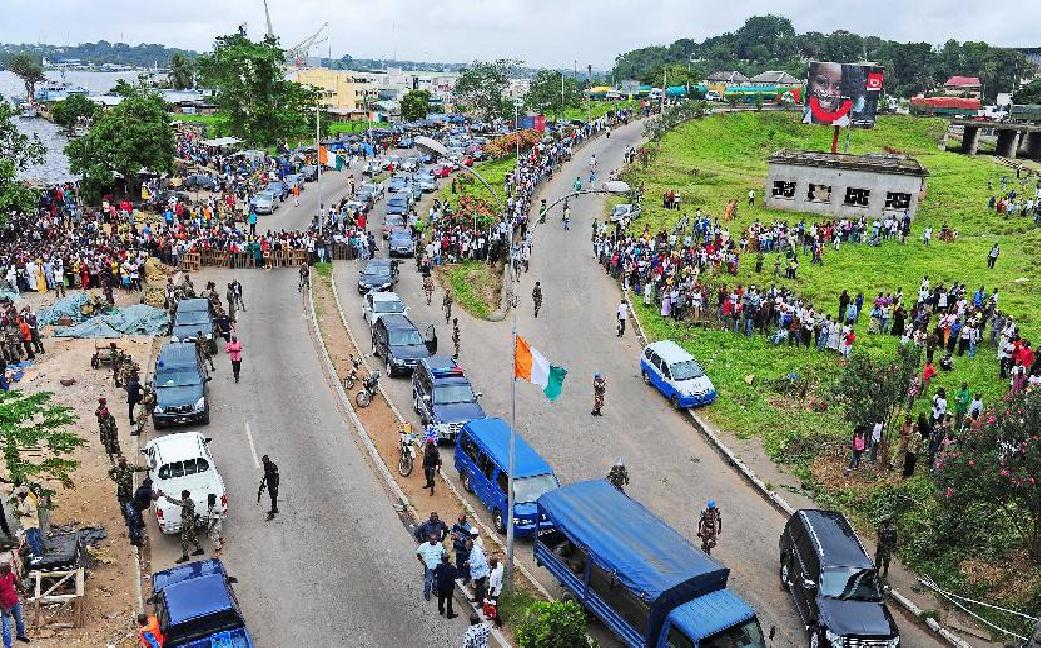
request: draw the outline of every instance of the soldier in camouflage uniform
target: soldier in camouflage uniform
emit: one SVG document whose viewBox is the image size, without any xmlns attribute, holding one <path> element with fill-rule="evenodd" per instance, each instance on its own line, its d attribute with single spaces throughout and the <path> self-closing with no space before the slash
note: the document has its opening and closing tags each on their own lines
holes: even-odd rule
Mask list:
<svg viewBox="0 0 1041 648">
<path fill-rule="evenodd" d="M 196 337 L 195 344 L 198 356 L 201 364 L 208 363 L 211 370 L 215 369 L 210 348 L 209 342 L 201 330 L 198 330 Z"/>
<path fill-rule="evenodd" d="M 132 436 L 138 436 L 144 431 L 156 400 L 155 392 L 150 382 L 146 382 L 142 390 L 141 400 L 139 403 L 139 408 L 136 415 L 135 426 L 131 433 Z"/>
<path fill-rule="evenodd" d="M 877 530 L 877 547 L 875 557 L 875 568 L 884 578 L 888 578 L 888 572 L 891 556 L 898 544 L 897 530 L 893 522 L 892 517 L 887 515 L 882 520 Z"/>
<path fill-rule="evenodd" d="M 164 498 L 170 503 L 181 507 L 180 528 L 180 538 L 182 549 L 182 556 L 174 562 L 181 564 L 189 560 L 188 546 L 193 544 L 197 550 L 191 556 L 203 556 L 204 552 L 196 536 L 196 526 L 197 516 L 195 510 L 195 505 L 188 490 L 182 490 L 180 499 L 173 498 L 160 491 L 159 495 Z"/>
<path fill-rule="evenodd" d="M 126 504 L 132 500 L 134 491 L 133 480 L 133 476 L 135 472 L 145 472 L 147 468 L 129 465 L 125 457 L 121 455 L 118 459 L 117 465 L 109 468 L 109 477 L 116 483 L 117 487 L 116 495 L 121 510 L 125 509 Z"/>
<path fill-rule="evenodd" d="M 720 534 L 722 529 L 720 512 L 713 500 L 709 500 L 706 508 L 701 514 L 699 519 L 697 536 L 702 540 L 701 550 L 710 555 L 711 549 L 715 547 L 718 535 Z"/>
<path fill-rule="evenodd" d="M 115 457 L 121 454 L 118 436 L 118 431 L 115 420 L 111 413 L 106 410 L 106 415 L 102 422 L 101 429 L 101 440 L 106 453 L 111 463 L 115 461 Z"/>
<path fill-rule="evenodd" d="M 182 294 L 182 298 L 187 299 L 195 298 L 195 289 L 188 273 L 185 273 L 180 288 Z"/>
<path fill-rule="evenodd" d="M 624 487 L 630 483 L 627 470 L 623 462 L 619 459 L 615 463 L 610 470 L 607 476 L 608 481 L 618 490 L 624 494 L 625 492 Z"/>
</svg>

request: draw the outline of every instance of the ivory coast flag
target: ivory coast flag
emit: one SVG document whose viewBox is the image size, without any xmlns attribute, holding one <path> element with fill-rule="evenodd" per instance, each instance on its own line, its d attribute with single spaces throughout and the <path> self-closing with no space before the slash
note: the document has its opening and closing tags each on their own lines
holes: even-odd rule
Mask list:
<svg viewBox="0 0 1041 648">
<path fill-rule="evenodd" d="M 515 350 L 515 378 L 521 379 L 542 387 L 545 395 L 551 401 L 555 401 L 561 393 L 563 382 L 567 372 L 565 368 L 551 365 L 549 361 L 539 352 L 533 348 L 521 337 L 517 335 Z"/>
</svg>

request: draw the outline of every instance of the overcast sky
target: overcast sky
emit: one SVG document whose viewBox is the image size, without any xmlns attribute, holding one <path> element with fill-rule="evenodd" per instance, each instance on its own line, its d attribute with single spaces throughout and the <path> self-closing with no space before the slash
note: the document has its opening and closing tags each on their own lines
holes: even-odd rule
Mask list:
<svg viewBox="0 0 1041 648">
<path fill-rule="evenodd" d="M 1036 28 L 1041 20 L 1040 0 L 995 0 L 742 0 L 735 2 L 703 0 L 268 0 L 274 29 L 285 47 L 297 43 L 329 21 L 330 41 L 320 47 L 324 56 L 331 44 L 334 58 L 347 53 L 356 57 L 438 61 L 455 62 L 503 57 L 518 58 L 533 66 L 562 67 L 610 67 L 616 54 L 638 47 L 670 43 L 681 36 L 698 39 L 738 28 L 748 16 L 773 12 L 790 18 L 798 32 L 846 30 L 904 41 L 984 40 L 1000 46 L 1041 46 Z M 262 36 L 264 29 L 263 0 L 0 0 L 0 42 L 42 42 L 65 45 L 101 39 L 131 43 L 155 42 L 198 50 L 208 50 L 214 35 L 233 31 L 240 23 L 247 22 L 251 36 Z"/>
</svg>

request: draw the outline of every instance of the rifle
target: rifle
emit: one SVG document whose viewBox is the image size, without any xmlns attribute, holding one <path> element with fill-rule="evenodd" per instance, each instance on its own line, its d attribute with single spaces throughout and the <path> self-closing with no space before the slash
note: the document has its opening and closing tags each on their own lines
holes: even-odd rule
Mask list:
<svg viewBox="0 0 1041 648">
<path fill-rule="evenodd" d="M 258 489 L 257 498 L 257 503 L 259 504 L 261 500 L 262 495 L 266 486 L 266 475 L 262 479 Z"/>
</svg>

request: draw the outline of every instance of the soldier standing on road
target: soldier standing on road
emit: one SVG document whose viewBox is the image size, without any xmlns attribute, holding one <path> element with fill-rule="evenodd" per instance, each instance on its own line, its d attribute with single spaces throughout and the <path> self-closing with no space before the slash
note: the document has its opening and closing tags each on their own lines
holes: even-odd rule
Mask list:
<svg viewBox="0 0 1041 648">
<path fill-rule="evenodd" d="M 450 291 L 446 290 L 442 302 L 442 306 L 445 313 L 446 319 L 446 325 L 451 319 L 451 314 L 453 298 L 452 297 Z"/>
<path fill-rule="evenodd" d="M 607 476 L 608 481 L 618 490 L 624 494 L 625 492 L 624 487 L 630 483 L 630 481 L 627 470 L 621 459 L 618 459 L 610 470 Z"/>
<path fill-rule="evenodd" d="M 893 522 L 892 517 L 887 515 L 882 520 L 880 525 L 877 530 L 877 546 L 875 558 L 875 570 L 880 572 L 884 578 L 888 578 L 888 572 L 891 556 L 895 550 L 898 542 L 897 531 Z"/>
<path fill-rule="evenodd" d="M 720 512 L 713 500 L 709 500 L 706 508 L 701 514 L 699 519 L 697 536 L 702 540 L 701 550 L 710 556 L 711 549 L 715 547 L 717 538 L 722 531 L 721 518 Z"/>
<path fill-rule="evenodd" d="M 135 409 L 142 399 L 142 388 L 138 376 L 135 374 L 130 376 L 126 384 L 126 389 L 128 400 L 129 416 L 128 420 L 132 426 L 135 421 Z"/>
<path fill-rule="evenodd" d="M 115 462 L 115 457 L 121 454 L 119 444 L 118 435 L 118 431 L 115 420 L 111 413 L 106 408 L 105 412 L 105 416 L 101 423 L 100 429 L 101 441 L 110 462 Z"/>
<path fill-rule="evenodd" d="M 231 283 L 229 287 L 234 294 L 235 302 L 242 311 L 246 313 L 247 309 L 244 303 L 242 284 L 236 279 Z"/>
<path fill-rule="evenodd" d="M 436 447 L 436 443 L 432 440 L 428 440 L 424 448 L 423 465 L 425 480 L 424 490 L 429 488 L 431 496 L 434 494 L 435 482 L 435 477 L 442 465 L 440 453 Z"/>
<path fill-rule="evenodd" d="M 198 330 L 196 337 L 195 344 L 200 363 L 208 363 L 211 370 L 215 369 L 209 347 L 208 340 L 201 330 Z"/>
<path fill-rule="evenodd" d="M 600 373 L 596 373 L 593 378 L 594 406 L 591 415 L 596 416 L 601 416 L 606 394 L 606 379 Z"/>
<path fill-rule="evenodd" d="M 278 512 L 277 499 L 278 501 L 279 473 L 277 465 L 266 455 L 262 456 L 263 476 L 260 488 L 261 493 L 266 488 L 270 500 L 271 506 L 266 519 L 270 522 Z"/>
<path fill-rule="evenodd" d="M 146 383 L 142 389 L 142 393 L 140 403 L 140 410 L 137 412 L 134 427 L 130 432 L 131 436 L 139 436 L 144 430 L 151 412 L 155 403 L 155 393 L 150 383 Z"/>
<path fill-rule="evenodd" d="M 116 483 L 117 487 L 116 495 L 121 511 L 133 498 L 134 491 L 133 480 L 133 476 L 135 472 L 145 472 L 147 468 L 135 466 L 130 466 L 124 456 L 119 456 L 117 465 L 109 469 L 109 477 Z"/>
<path fill-rule="evenodd" d="M 197 538 L 196 531 L 197 516 L 195 510 L 195 505 L 188 490 L 181 490 L 181 499 L 174 499 L 160 490 L 158 494 L 168 502 L 181 507 L 180 522 L 180 540 L 182 548 L 182 556 L 174 562 L 180 565 L 189 560 L 188 546 L 193 544 L 197 550 L 190 555 L 195 556 L 203 556 L 204 552 Z"/>
<path fill-rule="evenodd" d="M 205 517 L 208 534 L 212 545 L 212 555 L 216 558 L 220 558 L 223 552 L 223 548 L 222 525 L 223 527 L 222 511 L 217 502 L 217 495 L 211 492 L 207 497 L 207 509 Z"/>
<path fill-rule="evenodd" d="M 457 358 L 460 356 L 461 348 L 461 341 L 457 318 L 452 318 L 452 334 L 451 338 L 454 345 L 455 351 L 454 357 Z"/>
<path fill-rule="evenodd" d="M 540 282 L 536 281 L 535 285 L 532 292 L 532 297 L 534 304 L 534 315 L 537 319 L 542 304 L 543 296 Z"/>
</svg>

